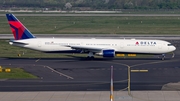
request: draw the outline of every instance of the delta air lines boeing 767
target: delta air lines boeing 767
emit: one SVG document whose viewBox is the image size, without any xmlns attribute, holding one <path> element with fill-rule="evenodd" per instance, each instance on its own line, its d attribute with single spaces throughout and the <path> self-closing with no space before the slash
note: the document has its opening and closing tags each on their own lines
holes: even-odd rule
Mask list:
<svg viewBox="0 0 180 101">
<path fill-rule="evenodd" d="M 116 54 L 120 53 L 149 54 L 158 54 L 162 55 L 162 59 L 164 59 L 164 54 L 166 53 L 173 52 L 176 48 L 169 42 L 161 40 L 146 40 L 126 39 L 85 39 L 75 38 L 77 39 L 71 38 L 36 38 L 19 20 L 12 14 L 6 14 L 6 16 L 12 32 L 14 36 L 14 40 L 11 40 L 9 43 L 16 46 L 27 48 L 44 52 L 51 53 L 56 53 L 54 52 L 61 53 L 88 53 L 88 58 L 93 58 L 95 54 L 96 55 L 100 55 L 103 57 L 111 57 L 109 58 L 115 57 Z"/>
</svg>

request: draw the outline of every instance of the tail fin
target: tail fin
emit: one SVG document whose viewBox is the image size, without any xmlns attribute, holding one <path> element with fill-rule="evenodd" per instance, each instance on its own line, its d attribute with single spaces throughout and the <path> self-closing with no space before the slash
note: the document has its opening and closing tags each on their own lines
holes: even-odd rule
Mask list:
<svg viewBox="0 0 180 101">
<path fill-rule="evenodd" d="M 13 14 L 6 14 L 6 16 L 8 20 L 9 24 L 11 28 L 12 34 L 13 32 L 14 38 L 15 40 L 26 39 L 35 38 L 35 36 L 33 36 L 31 32 L 16 18 Z"/>
</svg>

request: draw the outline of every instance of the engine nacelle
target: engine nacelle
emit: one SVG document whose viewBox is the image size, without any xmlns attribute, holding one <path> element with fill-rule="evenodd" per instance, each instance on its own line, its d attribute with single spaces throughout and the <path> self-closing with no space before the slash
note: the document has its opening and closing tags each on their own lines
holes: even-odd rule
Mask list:
<svg viewBox="0 0 180 101">
<path fill-rule="evenodd" d="M 103 50 L 102 53 L 103 57 L 115 57 L 115 50 L 111 49 L 107 50 Z"/>
</svg>

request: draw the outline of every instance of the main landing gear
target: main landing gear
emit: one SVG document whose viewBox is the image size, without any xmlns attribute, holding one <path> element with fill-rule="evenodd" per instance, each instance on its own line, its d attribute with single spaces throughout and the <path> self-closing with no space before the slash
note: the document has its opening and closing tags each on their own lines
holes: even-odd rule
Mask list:
<svg viewBox="0 0 180 101">
<path fill-rule="evenodd" d="M 165 58 L 165 54 L 162 54 L 162 60 L 166 59 Z"/>
<path fill-rule="evenodd" d="M 94 53 L 93 52 L 89 52 L 88 57 L 87 55 L 87 59 L 94 59 Z"/>
</svg>

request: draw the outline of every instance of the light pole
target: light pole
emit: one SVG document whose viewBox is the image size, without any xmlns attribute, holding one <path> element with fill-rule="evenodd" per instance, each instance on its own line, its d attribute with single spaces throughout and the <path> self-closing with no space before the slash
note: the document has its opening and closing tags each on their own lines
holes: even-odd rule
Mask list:
<svg viewBox="0 0 180 101">
<path fill-rule="evenodd" d="M 128 66 L 128 95 L 131 95 L 130 88 L 130 75 L 131 69 L 130 71 L 130 66 Z"/>
<path fill-rule="evenodd" d="M 113 66 L 111 66 L 111 78 L 110 91 L 110 101 L 114 101 L 113 92 Z"/>
</svg>

